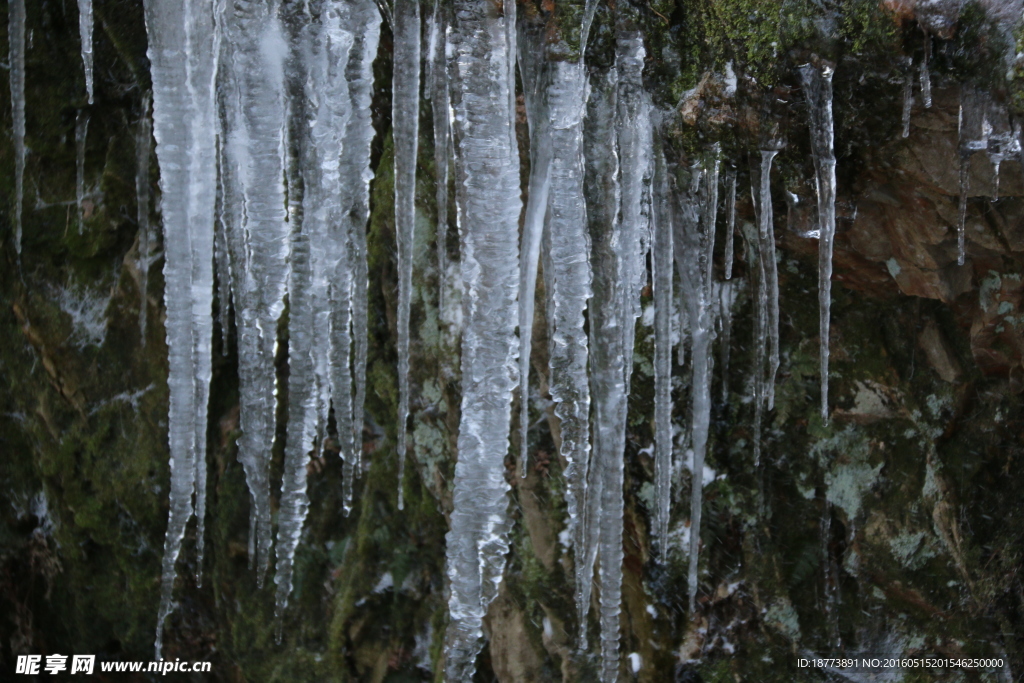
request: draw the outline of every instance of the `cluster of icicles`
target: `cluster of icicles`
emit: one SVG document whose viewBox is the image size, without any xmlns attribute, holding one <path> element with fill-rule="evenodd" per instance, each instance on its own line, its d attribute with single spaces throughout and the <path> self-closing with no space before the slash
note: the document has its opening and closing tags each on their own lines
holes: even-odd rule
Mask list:
<svg viewBox="0 0 1024 683">
<path fill-rule="evenodd" d="M 332 410 L 344 465 L 344 506 L 348 511 L 360 462 L 367 348 L 367 228 L 371 171 L 373 68 L 384 12 L 394 39 L 393 119 L 399 300 L 399 463 L 407 451 L 409 325 L 420 92 L 432 101 L 437 181 L 439 270 L 460 269 L 463 292 L 462 404 L 447 563 L 451 594 L 446 650 L 447 680 L 470 681 L 482 640 L 482 620 L 502 578 L 510 525 L 506 469 L 513 394 L 519 389 L 522 468 L 528 459 L 528 378 L 536 282 L 542 261 L 550 340 L 550 391 L 560 426 L 582 650 L 596 569 L 599 589 L 602 681 L 617 680 L 623 551 L 623 483 L 626 419 L 636 323 L 650 272 L 654 303 L 656 492 L 652 534 L 661 560 L 668 556 L 673 450 L 671 359 L 674 342 L 681 366 L 686 344 L 673 337 L 672 315 L 678 314 L 692 354 L 691 411 L 688 434 L 693 476 L 689 542 L 689 602 L 693 610 L 697 590 L 703 465 L 710 427 L 712 343 L 720 333 L 726 368 L 736 283 L 732 280 L 737 169 L 725 167 L 725 283 L 712 278 L 721 167 L 717 145 L 681 177 L 667 165 L 659 130 L 666 113 L 655 110 L 643 86 L 644 38 L 626 17 L 617 20 L 614 66 L 590 70 L 530 22 L 516 20 L 514 1 L 457 0 L 453 11 L 438 1 L 424 31 L 418 2 L 398 1 L 392 11 L 372 0 L 318 0 L 280 5 L 276 0 L 144 0 L 152 76 L 152 125 L 145 114 L 138 127 L 140 255 L 143 286 L 151 260 L 148 183 L 151 136 L 155 136 L 160 175 L 170 399 L 171 491 L 156 645 L 159 658 L 164 620 L 172 610 L 176 565 L 188 520 L 195 513 L 201 572 L 206 489 L 206 438 L 215 284 L 225 336 L 230 305 L 237 334 L 242 432 L 237 448 L 251 496 L 250 554 L 261 582 L 270 566 L 272 545 L 270 454 L 275 432 L 277 331 L 287 295 L 289 310 L 288 429 L 275 554 L 278 617 L 288 605 L 295 554 L 307 510 L 306 467 L 311 453 L 322 446 Z M 772 403 L 779 360 L 779 310 L 770 175 L 781 140 L 767 140 L 749 175 L 757 225 L 743 227 L 755 297 L 755 434 Z M 827 420 L 829 307 L 836 182 L 829 67 L 806 66 L 800 70 L 807 100 L 818 193 L 822 415 Z M 982 92 L 963 98 L 960 237 L 962 263 L 967 158 L 976 149 L 994 149 L 996 166 L 1018 138 Z M 15 239 L 20 254 L 22 182 L 25 164 L 25 0 L 10 0 L 10 57 L 16 167 Z M 517 65 L 523 86 L 530 136 L 529 199 L 522 206 L 519 152 L 515 134 Z M 460 264 L 446 262 L 448 170 L 454 160 Z M 92 14 L 90 0 L 78 0 L 87 92 L 92 102 Z M 579 41 L 585 47 L 597 0 L 588 0 Z M 76 133 L 81 158 L 89 119 L 80 116 Z M 931 102 L 926 61 L 920 72 L 925 105 Z M 907 135 L 912 84 L 908 75 L 903 135 Z M 78 200 L 83 196 L 83 162 L 78 163 Z"/>
</svg>

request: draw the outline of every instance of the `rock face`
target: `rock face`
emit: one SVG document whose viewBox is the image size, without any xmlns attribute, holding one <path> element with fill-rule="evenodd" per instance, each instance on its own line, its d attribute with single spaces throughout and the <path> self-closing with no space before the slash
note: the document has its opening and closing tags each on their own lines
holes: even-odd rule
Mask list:
<svg viewBox="0 0 1024 683">
<path fill-rule="evenodd" d="M 747 18 L 746 2 L 730 0 L 701 13 L 685 4 L 651 2 L 646 73 L 661 102 L 679 103 L 678 164 L 708 139 L 719 139 L 739 170 L 738 225 L 753 222 L 746 153 L 757 149 L 766 86 L 779 105 L 770 118 L 786 142 L 773 177 L 781 309 L 781 366 L 774 410 L 765 419 L 762 466 L 754 467 L 749 372 L 755 353 L 750 295 L 739 295 L 728 378 L 715 369 L 697 612 L 687 613 L 688 469 L 678 467 L 667 563 L 655 562 L 650 541 L 653 494 L 653 327 L 638 323 L 627 440 L 621 681 L 821 680 L 818 673 L 796 667 L 796 656 L 831 653 L 996 657 L 1006 662 L 990 680 L 1013 680 L 1024 668 L 1024 592 L 1019 571 L 1024 549 L 1024 403 L 1024 268 L 1024 175 L 1016 158 L 1003 161 L 997 199 L 992 167 L 984 151 L 970 157 L 966 264 L 957 266 L 959 81 L 993 82 L 978 35 L 985 35 L 973 6 L 935 2 L 892 5 L 902 26 L 872 3 L 847 2 L 831 41 L 795 27 L 828 24 L 810 8 L 774 33 Z M 80 67 L 76 8 L 70 3 L 28 3 L 27 149 L 23 251 L 18 259 L 9 228 L 3 232 L 0 310 L 0 667 L 12 667 L 18 654 L 95 653 L 103 660 L 149 660 L 159 595 L 160 551 L 167 518 L 167 365 L 159 261 L 139 287 L 135 138 L 149 80 L 141 2 L 134 0 L 95 2 L 95 103 L 89 106 Z M 403 513 L 396 497 L 397 309 L 390 94 L 380 85 L 375 103 L 373 210 L 369 227 L 371 337 L 363 472 L 352 515 L 341 513 L 341 462 L 329 443 L 309 467 L 311 507 L 295 562 L 295 592 L 275 645 L 272 590 L 257 588 L 247 546 L 249 503 L 236 449 L 239 398 L 234 331 L 215 343 L 208 440 L 210 473 L 204 584 L 195 586 L 195 547 L 187 542 L 163 655 L 213 662 L 213 681 L 321 680 L 406 681 L 439 679 L 447 611 L 443 565 L 459 419 L 459 291 L 436 269 L 434 159 L 429 133 L 420 137 L 412 302 L 411 453 Z M 515 523 L 504 583 L 488 615 L 477 681 L 595 681 L 596 636 L 588 654 L 577 654 L 572 551 L 567 545 L 559 425 L 549 403 L 532 428 L 538 435 L 525 480 L 508 460 Z M 757 72 L 773 40 L 786 68 L 806 61 L 808 49 L 835 50 L 838 192 L 832 331 L 832 419 L 826 426 L 818 415 L 817 218 L 805 114 L 794 74 Z M 899 136 L 903 55 L 922 60 L 921 26 L 932 32 L 933 104 L 926 110 L 916 88 L 909 137 Z M 729 74 L 697 67 L 714 61 L 689 51 L 684 23 L 734 58 Z M 84 154 L 85 201 L 77 208 L 75 123 L 79 110 L 91 114 Z M 598 63 L 608 55 L 610 9 L 599 7 L 588 57 Z M 681 432 L 689 411 L 688 369 L 676 369 L 675 414 Z M 535 387 L 547 398 L 547 339 L 534 337 Z M 564 8 L 521 3 L 520 12 L 553 16 L 553 28 L 575 16 Z M 1000 61 L 994 93 L 1011 101 L 1017 87 Z M 378 83 L 391 83 L 389 35 L 376 62 Z M 0 174 L 7 227 L 14 202 L 13 173 Z M 1 136 L 0 164 L 14 168 L 13 141 Z M 287 386 L 287 338 L 278 353 L 279 386 Z M 536 327 L 543 338 L 545 293 L 539 290 Z M 751 264 L 741 257 L 733 271 L 746 286 Z M 158 206 L 156 165 L 144 181 Z M 277 447 L 272 474 L 279 481 L 284 454 Z M 150 324 L 140 336 L 139 306 L 147 307 Z M 453 269 L 459 264 L 454 238 L 446 251 Z M 518 122 L 525 166 L 525 121 Z"/>
</svg>

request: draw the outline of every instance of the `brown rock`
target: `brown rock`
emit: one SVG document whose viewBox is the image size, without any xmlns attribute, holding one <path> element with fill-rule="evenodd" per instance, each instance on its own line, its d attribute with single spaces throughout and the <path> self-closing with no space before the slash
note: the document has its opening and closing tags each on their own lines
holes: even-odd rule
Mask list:
<svg viewBox="0 0 1024 683">
<path fill-rule="evenodd" d="M 918 338 L 918 345 L 925 354 L 929 364 L 945 382 L 957 382 L 962 375 L 962 369 L 939 328 L 933 320 L 928 320 Z"/>
</svg>

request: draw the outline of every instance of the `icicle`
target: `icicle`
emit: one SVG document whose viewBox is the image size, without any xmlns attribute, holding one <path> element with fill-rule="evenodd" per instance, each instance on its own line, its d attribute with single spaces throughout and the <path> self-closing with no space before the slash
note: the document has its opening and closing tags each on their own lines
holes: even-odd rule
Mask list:
<svg viewBox="0 0 1024 683">
<path fill-rule="evenodd" d="M 229 44 L 227 73 L 236 80 L 230 84 L 230 141 L 226 148 L 232 173 L 237 175 L 241 219 L 235 227 L 243 232 L 246 258 L 244 294 L 235 301 L 241 306 L 236 319 L 239 341 L 239 368 L 242 436 L 239 441 L 238 459 L 243 465 L 255 503 L 258 560 L 257 579 L 261 584 L 269 565 L 272 542 L 269 470 L 270 456 L 275 434 L 277 324 L 283 310 L 288 273 L 289 231 L 286 214 L 283 160 L 285 120 L 284 87 L 284 63 L 287 47 L 274 4 L 255 3 L 250 5 L 228 5 L 224 18 Z"/>
<path fill-rule="evenodd" d="M 446 275 L 448 268 L 447 239 L 449 230 L 448 215 L 448 191 L 450 135 L 448 79 L 446 65 L 448 14 L 441 0 L 435 0 L 431 49 L 429 58 L 432 69 L 427 81 L 431 99 L 434 136 L 434 155 L 436 179 L 436 205 L 437 225 L 436 244 L 439 280 L 439 310 L 443 310 L 445 305 L 444 294 L 446 286 Z"/>
<path fill-rule="evenodd" d="M 826 599 L 825 612 L 831 644 L 835 651 L 841 651 L 842 644 L 840 635 L 839 610 L 838 579 L 830 550 L 831 532 L 832 503 L 825 499 L 823 506 L 824 508 L 820 525 L 823 576 L 824 590 Z"/>
<path fill-rule="evenodd" d="M 545 37 L 542 27 L 524 22 L 522 41 L 526 48 L 518 54 L 523 83 L 525 104 L 530 134 L 531 171 L 529 179 L 520 258 L 519 354 L 520 434 L 520 474 L 524 479 L 527 475 L 528 460 L 529 396 L 529 376 L 537 274 L 551 182 L 552 149 L 549 137 L 550 111 L 547 100 L 547 91 L 551 76 L 546 67 L 547 60 Z"/>
<path fill-rule="evenodd" d="M 730 165 L 726 172 L 726 215 L 727 219 L 725 248 L 724 253 L 724 280 L 731 280 L 734 261 L 734 239 L 736 215 L 736 168 Z"/>
<path fill-rule="evenodd" d="M 927 108 L 931 108 L 932 104 L 931 81 L 929 68 L 929 64 L 931 53 L 931 36 L 925 32 L 924 39 L 924 57 L 920 69 L 920 77 L 923 105 Z"/>
<path fill-rule="evenodd" d="M 972 155 L 977 151 L 988 149 L 991 127 L 987 116 L 990 105 L 989 95 L 983 91 L 979 91 L 970 85 L 965 84 L 961 86 L 958 129 L 959 149 L 959 195 L 957 232 L 958 248 L 958 265 L 963 265 L 965 261 L 965 224 L 969 190 L 969 175 Z"/>
<path fill-rule="evenodd" d="M 677 329 L 678 333 L 677 360 L 678 367 L 685 367 L 686 363 L 686 353 L 689 340 L 690 321 L 688 312 L 683 300 L 682 290 L 676 287 L 676 295 L 673 303 L 678 319 Z"/>
<path fill-rule="evenodd" d="M 702 279 L 702 304 L 706 309 L 710 310 L 712 298 L 713 264 L 713 255 L 715 243 L 719 187 L 720 147 L 719 143 L 714 143 L 710 152 L 711 158 L 709 166 L 705 168 L 706 178 L 703 188 L 701 212 L 703 249 L 701 255 Z"/>
<path fill-rule="evenodd" d="M 14 210 L 15 246 L 16 252 L 20 258 L 22 246 L 22 228 L 23 182 L 26 159 L 25 137 L 26 133 L 25 110 L 25 48 L 26 13 L 24 0 L 9 0 L 9 78 L 11 93 L 13 132 L 13 142 L 15 161 L 15 206 Z"/>
<path fill-rule="evenodd" d="M 409 324 L 412 282 L 416 176 L 418 133 L 420 69 L 420 14 L 418 2 L 399 0 L 395 6 L 394 45 L 393 117 L 396 226 L 399 280 L 398 293 L 398 368 L 399 390 L 398 427 L 398 509 L 404 509 L 403 482 L 407 445 L 409 402 Z"/>
<path fill-rule="evenodd" d="M 732 310 L 736 297 L 737 288 L 733 282 L 716 284 L 718 309 L 717 320 L 721 336 L 720 348 L 721 354 L 722 401 L 727 403 L 729 395 L 729 385 L 728 378 L 731 348 Z"/>
<path fill-rule="evenodd" d="M 307 492 L 307 470 L 316 432 L 317 413 L 315 371 L 312 353 L 315 317 L 315 303 L 313 297 L 313 271 L 311 251 L 312 230 L 305 225 L 306 210 L 313 214 L 316 206 L 309 206 L 311 197 L 307 194 L 302 218 L 295 217 L 303 224 L 293 237 L 291 252 L 292 269 L 289 290 L 289 323 L 288 434 L 286 442 L 276 554 L 276 616 L 280 621 L 287 605 L 292 586 L 294 558 L 309 504 Z M 279 621 L 277 638 L 281 639 Z"/>
<path fill-rule="evenodd" d="M 290 267 L 288 287 L 289 309 L 287 424 L 276 549 L 275 637 L 279 644 L 283 638 L 283 617 L 292 587 L 295 553 L 309 505 L 307 468 L 316 433 L 318 415 L 317 396 L 318 391 L 313 352 L 317 307 L 314 291 L 314 243 L 317 251 L 323 249 L 324 216 L 319 203 L 322 198 L 320 193 L 321 169 L 317 168 L 315 143 L 307 138 L 309 125 L 322 125 L 318 116 L 311 122 L 306 120 L 306 97 L 293 97 L 290 106 L 288 182 L 289 220 L 291 224 Z M 288 75 L 290 90 L 302 92 L 296 85 L 307 79 L 322 87 L 326 85 L 316 62 L 326 48 L 311 32 L 316 31 L 316 24 L 311 24 L 291 37 L 296 42 L 296 52 L 306 57 L 293 60 L 293 72 Z M 321 20 L 326 24 L 329 20 L 325 15 Z"/>
<path fill-rule="evenodd" d="M 626 294 L 624 276 L 628 250 L 639 246 L 622 243 L 623 227 L 617 220 L 619 204 L 619 160 L 616 143 L 616 122 L 618 71 L 613 67 L 591 72 L 592 93 L 588 101 L 584 132 L 584 146 L 586 162 L 585 193 L 592 248 L 593 294 L 589 309 L 589 346 L 592 356 L 590 380 L 594 408 L 593 453 L 585 484 L 584 507 L 573 540 L 575 555 L 575 597 L 579 626 L 579 649 L 587 648 L 587 621 L 601 524 L 603 478 L 607 468 L 620 464 L 625 446 L 626 406 L 625 379 L 627 372 L 624 350 L 624 326 L 632 322 Z"/>
<path fill-rule="evenodd" d="M 590 30 L 595 16 L 598 5 L 598 0 L 586 0 L 584 11 L 584 16 L 580 33 L 580 62 L 583 62 L 588 42 Z"/>
<path fill-rule="evenodd" d="M 206 399 L 208 395 L 210 334 L 212 326 L 212 225 L 214 205 L 214 81 L 217 40 L 211 8 L 197 0 L 175 3 L 147 0 L 145 7 L 154 96 L 154 129 L 161 172 L 162 210 L 165 235 L 165 294 L 170 393 L 169 434 L 171 457 L 170 513 L 164 549 L 161 595 L 155 647 L 157 660 L 161 655 L 163 622 L 172 609 L 177 560 L 188 519 L 192 513 L 192 494 L 205 469 Z M 202 514 L 202 499 L 197 500 L 197 514 Z"/>
<path fill-rule="evenodd" d="M 214 278 L 213 264 L 216 193 L 216 146 L 217 128 L 216 105 L 217 56 L 220 46 L 221 36 L 215 21 L 210 35 L 199 45 L 190 42 L 191 49 L 210 49 L 210 55 L 202 57 L 201 67 L 192 71 L 201 105 L 192 122 L 192 138 L 197 150 L 190 155 L 191 169 L 190 208 L 193 212 L 190 221 L 192 257 L 192 290 L 193 356 L 195 379 L 194 425 L 195 455 L 194 461 L 196 534 L 196 582 L 201 587 L 205 546 L 205 519 L 208 469 L 206 455 L 210 385 L 212 378 L 213 302 Z M 214 13 L 204 6 L 201 11 Z"/>
<path fill-rule="evenodd" d="M 603 456 L 593 462 L 591 481 L 599 480 L 596 505 L 598 513 L 588 518 L 588 524 L 593 524 L 597 535 L 597 557 L 600 563 L 601 681 L 614 681 L 618 673 L 622 582 L 623 542 L 624 428 L 631 373 L 636 320 L 641 312 L 640 295 L 646 280 L 646 254 L 650 245 L 649 186 L 652 164 L 651 102 L 643 87 L 644 47 L 642 33 L 631 28 L 619 27 L 616 38 L 616 68 L 619 76 L 617 97 L 616 132 L 621 183 L 619 221 L 619 279 L 622 299 L 617 311 L 622 338 L 621 353 L 624 360 L 622 382 L 623 397 L 619 405 L 619 387 L 615 385 L 609 407 L 621 412 L 607 413 L 617 431 L 621 424 L 623 431 L 609 434 L 609 443 L 602 446 Z M 595 494 L 592 489 L 588 494 L 588 509 Z"/>
<path fill-rule="evenodd" d="M 372 0 L 357 0 L 351 7 L 354 41 L 346 68 L 352 111 L 343 142 L 340 177 L 346 179 L 361 179 L 361 182 L 345 182 L 342 187 L 342 207 L 347 220 L 347 231 L 350 242 L 351 294 L 351 323 L 353 339 L 353 375 L 354 395 L 352 405 L 353 448 L 345 458 L 343 506 L 346 513 L 351 509 L 353 480 L 361 471 L 362 442 L 368 346 L 368 277 L 366 231 L 369 218 L 369 185 L 374 176 L 370 166 L 372 141 L 375 135 L 371 109 L 373 94 L 373 62 L 377 53 L 380 31 L 381 17 Z M 339 326 L 332 322 L 332 329 L 339 330 Z"/>
<path fill-rule="evenodd" d="M 92 0 L 78 0 L 81 53 L 88 99 L 88 103 L 92 106 L 93 102 L 93 13 Z"/>
<path fill-rule="evenodd" d="M 754 359 L 752 377 L 754 400 L 753 450 L 755 467 L 760 467 L 762 422 L 765 402 L 765 367 L 767 342 L 767 283 L 759 252 L 759 232 L 752 224 L 744 222 L 742 227 L 747 249 L 747 262 L 759 264 L 751 274 L 751 283 L 754 314 L 753 346 L 754 350 Z M 752 166 L 751 191 L 754 198 L 755 213 L 759 213 L 756 186 L 759 174 Z"/>
<path fill-rule="evenodd" d="M 481 646 L 483 617 L 500 584 L 509 542 L 508 485 L 505 479 L 504 457 L 507 452 L 512 393 L 515 389 L 517 341 L 515 335 L 519 290 L 518 219 L 521 207 L 518 151 L 514 143 L 514 98 L 509 77 L 514 65 L 514 27 L 491 0 L 466 0 L 459 4 L 452 33 L 453 48 L 452 73 L 459 225 L 464 296 L 462 360 L 463 392 L 450 530 L 447 535 L 447 572 L 452 586 L 449 602 L 450 619 L 446 635 L 446 679 L 456 681 L 470 681 Z"/>
<path fill-rule="evenodd" d="M 217 172 L 218 178 L 215 215 L 214 257 L 217 286 L 217 322 L 221 329 L 221 344 L 222 356 L 227 356 L 229 351 L 229 338 L 231 303 L 231 287 L 232 279 L 230 255 L 228 244 L 226 214 L 228 210 L 225 204 L 224 171 L 222 167 L 223 155 L 223 138 L 218 135 Z"/>
<path fill-rule="evenodd" d="M 503 2 L 499 5 L 505 24 L 505 39 L 508 51 L 505 76 L 507 80 L 506 90 L 508 99 L 508 106 L 509 126 L 508 130 L 509 140 L 512 149 L 518 149 L 518 143 L 516 133 L 517 103 L 517 86 L 516 67 L 519 53 L 518 46 L 518 31 L 517 2 Z"/>
<path fill-rule="evenodd" d="M 671 480 L 673 455 L 671 350 L 672 346 L 671 320 L 674 306 L 673 285 L 673 228 L 670 217 L 668 179 L 663 152 L 659 150 L 656 156 L 655 177 L 654 221 L 652 251 L 655 341 L 655 503 L 652 526 L 652 532 L 660 561 L 664 562 L 668 556 L 668 536 L 671 496 Z"/>
<path fill-rule="evenodd" d="M 904 77 L 903 90 L 902 115 L 901 119 L 902 127 L 901 137 L 905 138 L 909 137 L 913 98 L 913 80 L 912 61 L 910 57 L 906 57 L 906 73 Z"/>
<path fill-rule="evenodd" d="M 810 119 L 812 152 L 815 166 L 819 221 L 819 283 L 821 391 L 821 417 L 828 423 L 828 393 L 829 339 L 833 242 L 835 230 L 835 209 L 836 175 L 833 147 L 832 84 L 833 69 L 827 66 L 820 69 L 806 64 L 800 71 L 807 97 Z"/>
<path fill-rule="evenodd" d="M 771 410 L 774 406 L 775 380 L 780 363 L 779 346 L 779 296 L 772 200 L 770 178 L 772 163 L 778 150 L 761 150 L 761 165 L 758 177 L 760 181 L 759 208 L 759 245 L 758 250 L 760 265 L 765 281 L 765 287 L 760 294 L 765 300 L 758 302 L 766 313 L 765 328 L 769 342 L 768 371 L 765 386 L 767 408 Z"/>
<path fill-rule="evenodd" d="M 970 155 L 961 152 L 960 156 L 959 173 L 959 190 L 957 236 L 957 243 L 958 253 L 957 264 L 961 266 L 965 263 L 965 226 L 969 186 Z"/>
<path fill-rule="evenodd" d="M 148 282 L 151 254 L 150 197 L 150 165 L 152 150 L 152 126 L 150 116 L 151 94 L 147 92 L 143 95 L 140 111 L 140 117 L 136 134 L 136 186 L 138 237 L 139 241 L 137 266 L 140 274 L 140 301 L 139 310 L 140 344 L 145 347 L 147 336 Z"/>
<path fill-rule="evenodd" d="M 711 348 L 714 337 L 714 314 L 716 306 L 713 300 L 710 255 L 713 250 L 717 195 L 717 145 L 712 154 L 712 158 L 704 168 L 692 167 L 689 191 L 678 192 L 680 199 L 677 203 L 678 218 L 675 223 L 674 257 L 690 322 L 692 345 L 691 446 L 693 454 L 692 471 L 689 559 L 688 578 L 690 611 L 695 610 L 698 575 L 704 462 L 710 429 L 711 396 L 710 385 L 712 366 Z"/>
<path fill-rule="evenodd" d="M 1006 108 L 990 98 L 986 113 L 987 125 L 985 130 L 987 139 L 987 154 L 993 169 L 994 180 L 992 201 L 999 200 L 1000 172 L 1001 164 L 1006 157 L 1015 157 L 1018 153 L 1016 148 L 1019 143 L 1013 130 Z"/>
<path fill-rule="evenodd" d="M 589 421 L 591 401 L 588 377 L 588 342 L 584 329 L 584 312 L 592 292 L 591 248 L 584 195 L 583 135 L 582 126 L 588 94 L 587 79 L 581 64 L 564 61 L 550 63 L 552 77 L 548 92 L 550 131 L 550 147 L 552 155 L 547 233 L 550 241 L 544 275 L 549 301 L 549 349 L 550 391 L 561 430 L 560 452 L 568 464 L 565 471 L 568 530 L 571 538 L 579 538 L 578 529 L 585 504 L 587 470 L 591 450 Z"/>
<path fill-rule="evenodd" d="M 89 114 L 83 110 L 79 110 L 76 115 L 75 139 L 76 143 L 76 202 L 79 234 L 83 234 L 84 226 L 84 218 L 83 203 L 85 199 L 85 157 L 88 127 L 90 120 Z"/>
<path fill-rule="evenodd" d="M 335 416 L 343 453 L 351 458 L 352 438 L 349 315 L 349 276 L 339 178 L 342 137 L 351 114 L 351 100 L 345 70 L 353 40 L 346 3 L 323 3 L 320 24 L 297 21 L 294 39 L 301 48 L 289 80 L 293 91 L 309 90 L 300 98 L 292 100 L 291 148 L 297 150 L 289 169 L 295 188 L 288 193 L 293 223 L 289 296 L 290 311 L 288 425 L 276 554 L 276 611 L 279 634 L 292 585 L 295 555 L 309 504 L 307 492 L 307 465 L 316 439 L 323 434 L 331 396 L 335 401 Z M 331 300 L 330 287 L 338 287 L 342 296 L 337 301 Z M 331 339 L 329 345 L 319 342 L 323 338 Z M 338 321 L 338 328 L 332 329 L 331 322 Z"/>
</svg>

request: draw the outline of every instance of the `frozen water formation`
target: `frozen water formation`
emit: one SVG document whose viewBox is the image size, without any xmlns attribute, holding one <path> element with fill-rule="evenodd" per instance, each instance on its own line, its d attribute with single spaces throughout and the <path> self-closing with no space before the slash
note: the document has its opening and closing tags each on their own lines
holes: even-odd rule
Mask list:
<svg viewBox="0 0 1024 683">
<path fill-rule="evenodd" d="M 575 648 L 596 653 L 601 682 L 619 680 L 623 590 L 624 486 L 627 458 L 636 456 L 627 436 L 637 325 L 648 303 L 653 309 L 653 410 L 653 451 L 651 530 L 656 562 L 687 561 L 689 610 L 699 607 L 705 460 L 714 458 L 713 404 L 751 389 L 752 463 L 761 464 L 761 428 L 781 375 L 779 273 L 772 194 L 782 174 L 772 168 L 784 143 L 770 130 L 747 151 L 705 142 L 681 149 L 677 108 L 657 108 L 647 86 L 648 49 L 634 9 L 622 3 L 597 19 L 597 2 L 587 2 L 569 40 L 510 2 L 439 0 L 421 16 L 420 3 L 365 0 L 144 0 L 153 91 L 144 95 L 136 141 L 142 336 L 146 336 L 146 277 L 157 241 L 150 231 L 150 205 L 162 224 L 169 381 L 170 510 L 164 549 L 156 647 L 160 656 L 163 623 L 173 608 L 177 565 L 189 519 L 197 517 L 197 578 L 201 580 L 206 488 L 206 437 L 215 327 L 237 348 L 241 431 L 237 446 L 250 498 L 250 560 L 260 582 L 273 572 L 277 617 L 284 616 L 296 577 L 295 558 L 310 505 L 306 467 L 330 438 L 343 458 L 342 507 L 350 512 L 362 464 L 369 312 L 367 246 L 375 136 L 374 73 L 385 9 L 394 36 L 391 111 L 397 275 L 397 464 L 416 456 L 407 419 L 417 399 L 409 374 L 416 331 L 412 316 L 414 231 L 430 212 L 417 212 L 418 144 L 432 134 L 437 221 L 433 251 L 443 296 L 445 277 L 461 278 L 461 401 L 446 557 L 449 608 L 444 657 L 447 681 L 471 680 L 484 639 L 484 617 L 498 593 L 510 545 L 510 456 L 527 475 L 536 445 L 537 391 L 529 392 L 531 370 L 548 393 L 565 477 L 566 527 L 578 620 Z M 800 69 L 818 201 L 821 415 L 827 421 L 830 308 L 837 183 L 830 66 L 815 63 Z M 1021 153 L 1015 127 L 987 94 L 965 86 L 961 95 L 959 253 L 963 261 L 970 156 L 985 150 L 994 166 Z M 20 250 L 22 185 L 25 168 L 25 8 L 22 0 L 9 2 L 10 68 L 15 160 L 15 236 Z M 728 382 L 734 319 L 750 302 L 754 333 L 749 383 Z M 278 513 L 272 516 L 271 457 L 281 412 L 286 419 Z M 614 48 L 589 65 L 587 43 L 594 21 L 610 21 Z M 91 2 L 80 0 L 83 61 L 91 97 Z M 78 204 L 86 197 L 85 146 L 89 113 L 79 116 Z M 901 134 L 909 134 L 915 71 L 906 63 Z M 535 332 L 548 340 L 547 368 L 531 363 Z M 689 523 L 687 547 L 673 547 L 673 516 Z M 919 68 L 923 105 L 931 105 L 928 52 Z M 153 140 L 159 171 L 159 203 L 148 185 Z M 448 268 L 456 250 L 449 234 L 449 198 L 458 230 L 458 268 Z M 518 95 L 522 95 L 528 140 L 516 136 Z M 428 130 L 420 131 L 421 96 L 432 103 Z M 278 387 L 278 363 L 287 355 L 287 387 Z M 547 318 L 535 325 L 538 296 Z"/>
</svg>

